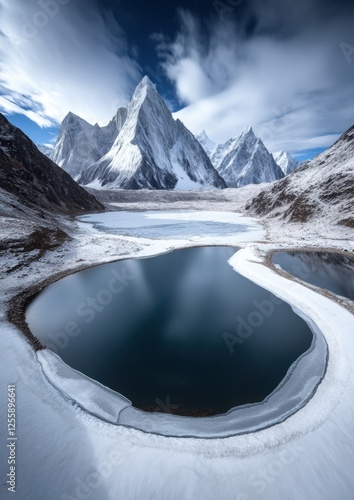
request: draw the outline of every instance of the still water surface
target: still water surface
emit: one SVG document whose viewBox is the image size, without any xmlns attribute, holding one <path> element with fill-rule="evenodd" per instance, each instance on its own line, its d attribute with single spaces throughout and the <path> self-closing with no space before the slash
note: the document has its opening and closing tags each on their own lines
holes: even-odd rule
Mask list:
<svg viewBox="0 0 354 500">
<path fill-rule="evenodd" d="M 58 354 L 67 364 L 129 398 L 137 408 L 165 410 L 173 405 L 186 412 L 205 411 L 211 413 L 222 413 L 237 405 L 261 401 L 274 390 L 284 377 L 292 363 L 311 346 L 312 333 L 307 324 L 292 311 L 291 307 L 234 271 L 226 261 L 237 251 L 228 247 L 204 247 L 177 251 L 152 258 L 127 260 L 99 266 L 67 277 L 45 289 L 28 308 L 27 317 L 31 330 L 41 341 Z"/>
<path fill-rule="evenodd" d="M 338 295 L 354 300 L 354 259 L 350 258 L 345 255 L 329 252 L 280 252 L 273 255 L 273 263 L 279 265 L 285 271 L 302 280 L 314 285 L 328 290 Z"/>
</svg>

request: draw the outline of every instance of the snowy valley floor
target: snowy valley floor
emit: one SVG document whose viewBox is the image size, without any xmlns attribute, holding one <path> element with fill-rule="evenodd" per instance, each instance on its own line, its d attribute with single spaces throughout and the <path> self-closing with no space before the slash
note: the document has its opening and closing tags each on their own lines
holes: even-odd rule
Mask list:
<svg viewBox="0 0 354 500">
<path fill-rule="evenodd" d="M 335 300 L 312 287 L 287 278 L 268 265 L 267 254 L 277 248 L 325 248 L 354 253 L 354 244 L 350 229 L 329 230 L 321 221 L 305 227 L 294 225 L 288 227 L 275 223 L 247 220 L 243 219 L 253 230 L 232 235 L 210 234 L 170 233 L 167 240 L 163 228 L 158 239 L 108 233 L 88 224 L 61 220 L 61 226 L 71 238 L 40 254 L 30 247 L 23 253 L 24 242 L 36 228 L 36 224 L 3 216 L 0 220 L 2 275 L 2 293 L 0 307 L 1 363 L 0 398 L 5 409 L 8 384 L 16 384 L 17 404 L 17 443 L 16 496 L 7 491 L 7 428 L 5 412 L 1 412 L 0 431 L 2 450 L 0 454 L 1 498 L 18 498 L 22 500 L 119 500 L 160 500 L 195 499 L 248 500 L 252 499 L 291 500 L 352 500 L 354 488 L 354 372 L 354 319 L 349 301 Z M 48 381 L 34 351 L 18 328 L 7 321 L 7 314 L 14 297 L 21 291 L 83 268 L 128 257 L 152 255 L 188 246 L 217 244 L 238 246 L 242 248 L 229 262 L 239 272 L 289 302 L 295 309 L 313 320 L 324 334 L 329 350 L 327 372 L 315 395 L 301 410 L 283 422 L 258 432 L 222 439 L 168 438 L 110 424 L 82 410 L 73 400 L 69 400 Z M 199 218 L 215 223 L 236 220 L 235 212 L 243 210 L 243 202 L 228 192 L 212 200 L 169 200 L 121 202 L 114 201 L 111 210 L 157 209 L 180 210 L 172 214 L 175 220 L 182 220 L 185 228 L 190 228 L 191 210 L 199 210 Z"/>
</svg>

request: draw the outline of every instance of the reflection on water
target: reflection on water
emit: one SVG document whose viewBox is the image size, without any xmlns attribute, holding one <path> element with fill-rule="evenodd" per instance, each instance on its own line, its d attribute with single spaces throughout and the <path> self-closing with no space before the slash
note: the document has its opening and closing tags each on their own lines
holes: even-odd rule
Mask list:
<svg viewBox="0 0 354 500">
<path fill-rule="evenodd" d="M 311 346 L 312 334 L 306 323 L 294 313 L 289 306 L 235 272 L 226 262 L 236 249 L 221 247 L 205 247 L 177 251 L 153 258 L 129 260 L 99 266 L 68 277 L 48 287 L 35 300 L 28 309 L 27 318 L 32 331 L 44 343 L 56 351 L 67 364 L 129 398 L 135 406 L 143 408 L 159 407 L 163 411 L 178 405 L 179 411 L 203 409 L 212 412 L 224 412 L 237 405 L 263 400 L 282 380 L 291 364 Z"/>
<path fill-rule="evenodd" d="M 342 254 L 327 252 L 281 252 L 273 254 L 273 263 L 278 265 L 287 272 L 300 279 L 314 285 L 328 290 L 341 296 L 354 300 L 354 260 Z"/>
</svg>

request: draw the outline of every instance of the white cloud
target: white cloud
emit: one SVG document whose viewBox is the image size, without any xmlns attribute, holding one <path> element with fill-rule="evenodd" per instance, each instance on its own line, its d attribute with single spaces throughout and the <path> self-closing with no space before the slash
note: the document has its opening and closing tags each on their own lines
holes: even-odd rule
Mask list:
<svg viewBox="0 0 354 500">
<path fill-rule="evenodd" d="M 137 63 L 129 56 L 124 34 L 110 12 L 100 15 L 93 9 L 90 1 L 78 4 L 75 0 L 40 0 L 36 3 L 25 0 L 0 0 L 1 17 L 0 22 L 0 95 L 0 110 L 11 112 L 21 112 L 43 127 L 60 122 L 70 110 L 90 122 L 104 124 L 113 116 L 119 106 L 125 105 L 131 92 L 141 75 Z"/>
<path fill-rule="evenodd" d="M 35 112 L 31 110 L 27 110 L 20 107 L 20 106 L 9 99 L 7 99 L 0 95 L 0 110 L 6 113 L 11 114 L 17 113 L 19 114 L 23 114 L 36 123 L 41 127 L 49 127 L 52 125 L 52 121 Z"/>
<path fill-rule="evenodd" d="M 261 28 L 250 36 L 245 35 L 242 25 L 232 22 L 215 20 L 208 28 L 208 35 L 190 13 L 181 12 L 181 29 L 175 40 L 159 39 L 157 47 L 165 72 L 175 85 L 177 93 L 184 107 L 176 115 L 195 133 L 205 129 L 212 139 L 218 142 L 225 141 L 241 132 L 246 126 L 251 125 L 272 152 L 285 149 L 292 153 L 309 149 L 329 146 L 335 138 L 354 122 L 354 101 L 353 97 L 354 65 L 348 64 L 340 49 L 340 42 L 353 30 L 350 21 L 340 18 L 322 19 L 320 29 L 312 23 L 292 27 L 288 36 L 277 33 L 274 16 L 264 16 L 262 2 L 254 1 L 260 10 Z M 305 12 L 309 13 L 308 5 L 304 2 Z M 267 22 L 272 24 L 271 36 L 268 27 Z"/>
</svg>

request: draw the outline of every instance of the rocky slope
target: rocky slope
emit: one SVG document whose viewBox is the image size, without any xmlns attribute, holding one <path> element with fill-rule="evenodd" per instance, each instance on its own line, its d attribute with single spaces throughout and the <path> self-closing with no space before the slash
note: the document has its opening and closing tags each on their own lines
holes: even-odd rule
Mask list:
<svg viewBox="0 0 354 500">
<path fill-rule="evenodd" d="M 102 210 L 102 206 L 96 199 L 77 184 L 71 177 L 48 158 L 40 152 L 33 142 L 19 129 L 13 125 L 0 113 L 0 188 L 3 195 L 0 200 L 0 205 L 7 205 L 14 199 L 14 207 L 20 206 L 24 212 L 28 209 L 37 211 L 52 212 L 70 214 Z"/>
<path fill-rule="evenodd" d="M 257 215 L 280 219 L 289 222 L 297 222 L 318 221 L 325 224 L 334 222 L 340 225 L 354 228 L 354 125 L 340 137 L 332 147 L 304 165 L 299 167 L 291 174 L 284 179 L 266 188 L 247 205 L 247 210 Z"/>
</svg>

